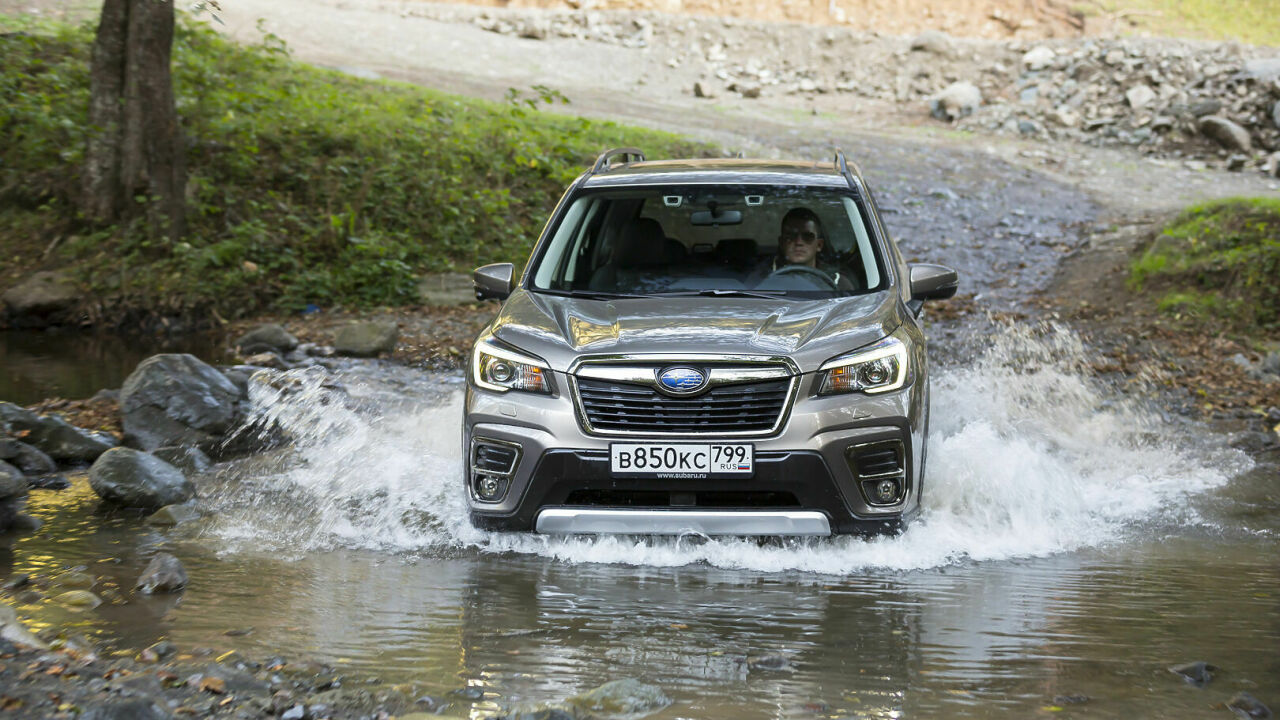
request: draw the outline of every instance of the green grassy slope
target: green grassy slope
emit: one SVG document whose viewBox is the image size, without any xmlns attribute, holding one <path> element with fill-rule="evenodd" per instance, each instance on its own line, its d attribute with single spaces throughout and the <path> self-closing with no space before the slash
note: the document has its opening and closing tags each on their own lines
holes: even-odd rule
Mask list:
<svg viewBox="0 0 1280 720">
<path fill-rule="evenodd" d="M 533 110 L 557 97 L 529 90 L 507 104 L 466 99 L 397 83 L 357 79 L 294 62 L 271 35 L 259 47 L 239 47 L 194 24 L 180 23 L 174 50 L 175 91 L 187 141 L 189 232 L 183 242 L 169 243 L 141 222 L 106 228 L 89 227 L 76 216 L 74 201 L 85 144 L 91 28 L 33 24 L 28 20 L 0 17 L 0 76 L 0 267 L 0 288 L 41 267 L 69 267 L 104 299 L 105 319 L 136 313 L 184 314 L 217 312 L 224 317 L 318 305 L 368 306 L 413 303 L 416 277 L 425 271 L 469 268 L 490 261 L 522 261 L 563 188 L 606 146 L 636 145 L 655 157 L 699 155 L 710 151 L 671 135 Z"/>
</svg>

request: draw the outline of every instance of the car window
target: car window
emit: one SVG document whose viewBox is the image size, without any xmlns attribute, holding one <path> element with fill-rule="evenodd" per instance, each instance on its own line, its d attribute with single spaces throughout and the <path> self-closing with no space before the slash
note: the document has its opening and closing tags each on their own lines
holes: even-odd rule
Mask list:
<svg viewBox="0 0 1280 720">
<path fill-rule="evenodd" d="M 832 297 L 876 291 L 884 285 L 883 260 L 866 223 L 865 208 L 846 190 L 784 186 L 691 185 L 614 188 L 586 191 L 573 200 L 551 235 L 530 276 L 532 289 L 574 293 L 645 295 L 707 291 L 746 291 L 806 298 Z"/>
</svg>

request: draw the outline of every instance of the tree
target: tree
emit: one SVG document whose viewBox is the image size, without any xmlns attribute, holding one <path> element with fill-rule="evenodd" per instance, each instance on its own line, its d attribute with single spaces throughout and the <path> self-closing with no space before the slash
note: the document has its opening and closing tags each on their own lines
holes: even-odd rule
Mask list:
<svg viewBox="0 0 1280 720">
<path fill-rule="evenodd" d="M 91 58 L 90 130 L 82 186 L 82 210 L 89 219 L 99 222 L 113 222 L 134 217 L 143 212 L 170 240 L 180 238 L 185 228 L 185 168 L 182 138 L 175 106 L 170 67 L 174 25 L 174 0 L 105 0 Z"/>
</svg>

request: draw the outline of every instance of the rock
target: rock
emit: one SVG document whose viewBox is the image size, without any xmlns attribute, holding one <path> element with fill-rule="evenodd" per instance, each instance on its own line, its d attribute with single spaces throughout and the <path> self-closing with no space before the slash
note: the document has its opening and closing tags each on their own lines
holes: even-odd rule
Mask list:
<svg viewBox="0 0 1280 720">
<path fill-rule="evenodd" d="M 68 607 L 83 609 L 92 609 L 97 607 L 102 604 L 102 600 L 95 594 L 87 590 L 70 590 L 54 596 L 53 601 Z"/>
<path fill-rule="evenodd" d="M 1219 112 L 1222 108 L 1222 103 L 1215 99 L 1206 99 L 1191 104 L 1188 108 L 1188 112 L 1194 117 L 1199 118 Z"/>
<path fill-rule="evenodd" d="M 930 98 L 930 107 L 932 115 L 939 119 L 953 121 L 972 114 L 982 103 L 982 93 L 974 84 L 964 81 L 953 83 L 944 90 Z"/>
<path fill-rule="evenodd" d="M 24 474 L 17 468 L 4 461 L 0 461 L 0 501 L 25 495 L 27 490 L 27 482 Z"/>
<path fill-rule="evenodd" d="M 1022 59 L 1022 63 L 1028 70 L 1037 71 L 1042 70 L 1050 66 L 1056 57 L 1055 51 L 1049 47 L 1041 45 L 1034 48 L 1024 54 Z"/>
<path fill-rule="evenodd" d="M 1266 353 L 1261 362 L 1259 368 L 1262 372 L 1274 375 L 1280 375 L 1280 350 L 1273 350 Z"/>
<path fill-rule="evenodd" d="M 1156 92 L 1146 85 L 1136 85 L 1128 90 L 1125 94 L 1126 99 L 1130 107 L 1135 110 L 1143 108 L 1151 104 L 1157 97 Z"/>
<path fill-rule="evenodd" d="M 1248 720 L 1268 720 L 1273 717 L 1271 710 L 1264 704 L 1247 692 L 1239 692 L 1230 699 L 1225 705 L 1239 717 Z"/>
<path fill-rule="evenodd" d="M 1195 661 L 1169 667 L 1169 671 L 1181 677 L 1184 681 L 1197 687 L 1205 687 L 1212 679 L 1212 675 L 1218 668 L 1203 661 Z"/>
<path fill-rule="evenodd" d="M 371 321 L 353 323 L 339 329 L 336 334 L 334 345 L 336 352 L 341 355 L 361 357 L 372 357 L 382 353 L 388 353 L 394 350 L 398 337 L 398 327 L 394 321 Z"/>
<path fill-rule="evenodd" d="M 19 470 L 25 475 L 46 475 L 56 472 L 57 468 L 55 462 L 46 454 L 35 447 L 14 439 L 6 438 L 0 438 L 0 461 L 7 461 Z"/>
<path fill-rule="evenodd" d="M 152 525 L 167 527 L 177 526 L 183 523 L 198 520 L 202 517 L 201 512 L 190 504 L 179 504 L 175 505 L 169 505 L 161 508 L 151 515 L 147 517 L 146 522 Z"/>
<path fill-rule="evenodd" d="M 910 49 L 914 51 L 921 51 L 946 57 L 952 56 L 954 49 L 954 45 L 950 36 L 945 32 L 930 29 L 923 32 L 916 36 L 911 42 Z"/>
<path fill-rule="evenodd" d="M 773 671 L 786 670 L 790 669 L 790 663 L 783 655 L 773 655 L 755 656 L 746 658 L 747 666 L 749 670 L 764 670 Z"/>
<path fill-rule="evenodd" d="M 75 427 L 60 418 L 51 416 L 41 416 L 11 403 L 0 402 L 0 423 L 8 424 L 14 431 L 25 432 L 24 442 L 37 448 L 59 463 L 89 463 L 97 459 L 101 454 L 115 445 L 115 440 L 108 435 L 86 431 Z"/>
<path fill-rule="evenodd" d="M 1274 105 L 1271 113 L 1273 125 L 1278 129 L 1280 129 L 1280 99 Z"/>
<path fill-rule="evenodd" d="M 196 447 L 182 446 L 168 446 L 155 449 L 151 454 L 178 468 L 188 475 L 203 473 L 212 466 L 212 460 L 202 451 Z"/>
<path fill-rule="evenodd" d="M 43 649 L 48 649 L 48 645 L 30 632 L 25 627 L 18 619 L 16 613 L 12 607 L 4 603 L 0 603 L 0 637 L 14 644 Z"/>
<path fill-rule="evenodd" d="M 140 698 L 136 697 L 122 700 L 111 700 L 95 703 L 83 713 L 78 716 L 80 720 L 171 720 L 175 717 L 168 711 L 148 698 Z"/>
<path fill-rule="evenodd" d="M 54 578 L 51 585 L 55 588 L 65 590 L 79 589 L 88 590 L 92 589 L 97 583 L 97 578 L 81 569 L 77 568 L 61 574 Z"/>
<path fill-rule="evenodd" d="M 745 84 L 739 84 L 735 86 L 736 91 L 744 98 L 751 99 L 759 98 L 763 89 L 759 84 L 751 83 L 747 83 Z"/>
<path fill-rule="evenodd" d="M 1260 80 L 1271 80 L 1280 78 L 1280 57 L 1273 58 L 1260 58 L 1248 60 L 1244 63 L 1243 70 L 1243 74 L 1248 77 Z"/>
<path fill-rule="evenodd" d="M 1210 115 L 1199 119 L 1199 128 L 1201 133 L 1217 141 L 1220 145 L 1228 150 L 1248 152 L 1252 147 L 1251 139 L 1247 130 L 1229 119 L 1220 116 Z"/>
<path fill-rule="evenodd" d="M 1241 154 L 1232 154 L 1227 161 L 1226 168 L 1228 171 L 1237 172 L 1243 170 L 1249 159 L 1248 156 Z"/>
<path fill-rule="evenodd" d="M 554 706 L 530 709 L 516 708 L 503 715 L 496 720 L 585 720 L 569 709 Z M 429 718 L 439 718 L 439 715 L 428 715 L 424 713 L 413 714 L 422 716 L 422 720 Z M 414 715 L 401 716 L 401 720 L 407 720 Z M 589 718 L 594 716 L 585 716 Z"/>
<path fill-rule="evenodd" d="M 19 512 L 13 519 L 10 525 L 10 529 L 17 532 L 30 533 L 36 532 L 42 528 L 44 523 L 40 518 Z"/>
<path fill-rule="evenodd" d="M 134 588 L 145 594 L 176 592 L 183 589 L 187 585 L 188 579 L 183 566 L 177 558 L 170 554 L 161 552 L 157 554 L 146 567 L 136 582 Z"/>
<path fill-rule="evenodd" d="M 73 280 L 63 274 L 55 272 L 37 272 L 18 285 L 5 291 L 0 298 L 7 307 L 10 316 L 16 325 L 40 327 L 56 321 L 76 304 L 81 296 L 80 291 Z"/>
<path fill-rule="evenodd" d="M 696 98 L 715 98 L 714 94 L 707 85 L 700 81 L 696 81 L 693 86 L 693 93 Z"/>
<path fill-rule="evenodd" d="M 573 705 L 590 712 L 596 712 L 612 714 L 630 714 L 654 712 L 670 705 L 672 701 L 658 686 L 646 684 L 633 678 L 627 678 L 608 682 L 596 688 L 573 697 L 568 701 Z"/>
<path fill-rule="evenodd" d="M 165 506 L 185 502 L 194 496 L 195 488 L 177 468 L 152 455 L 128 448 L 114 448 L 101 456 L 89 470 L 90 487 L 104 500 L 125 507 L 155 510 Z"/>
<path fill-rule="evenodd" d="M 252 366 L 279 370 L 288 369 L 288 365 L 282 357 L 274 351 L 264 351 L 266 352 L 257 353 L 244 358 L 246 364 Z"/>
<path fill-rule="evenodd" d="M 1064 127 L 1071 128 L 1077 127 L 1080 122 L 1080 118 L 1078 114 L 1069 108 L 1064 107 L 1060 107 L 1049 113 L 1049 119 Z"/>
<path fill-rule="evenodd" d="M 195 445 L 211 446 L 233 427 L 241 391 L 221 373 L 190 354 L 161 354 L 143 360 L 125 382 L 121 391 L 121 413 L 126 436 L 133 444 L 146 450 L 171 445 Z"/>
<path fill-rule="evenodd" d="M 1035 123 L 1029 120 L 1018 120 L 1017 126 L 1019 133 L 1023 135 L 1036 135 L 1039 131 L 1039 126 Z"/>
<path fill-rule="evenodd" d="M 1267 175 L 1277 178 L 1280 178 L 1280 152 L 1274 152 L 1267 158 L 1265 170 Z"/>
<path fill-rule="evenodd" d="M 267 351 L 287 352 L 296 348 L 299 343 L 298 339 L 287 331 L 279 324 L 269 323 L 257 327 L 238 338 L 234 344 L 241 354 L 246 355 Z"/>
</svg>

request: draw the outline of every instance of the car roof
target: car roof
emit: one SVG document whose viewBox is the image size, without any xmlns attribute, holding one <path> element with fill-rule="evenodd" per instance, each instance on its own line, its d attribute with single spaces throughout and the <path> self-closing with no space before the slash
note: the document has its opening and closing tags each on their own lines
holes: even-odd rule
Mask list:
<svg viewBox="0 0 1280 720">
<path fill-rule="evenodd" d="M 832 162 L 809 162 L 729 158 L 713 159 L 688 159 L 635 162 L 612 166 L 601 172 L 589 173 L 584 177 L 583 186 L 587 188 L 637 185 L 704 184 L 756 184 L 848 188 L 850 182 L 836 168 Z M 850 171 L 862 185 L 858 171 L 851 164 Z"/>
</svg>

